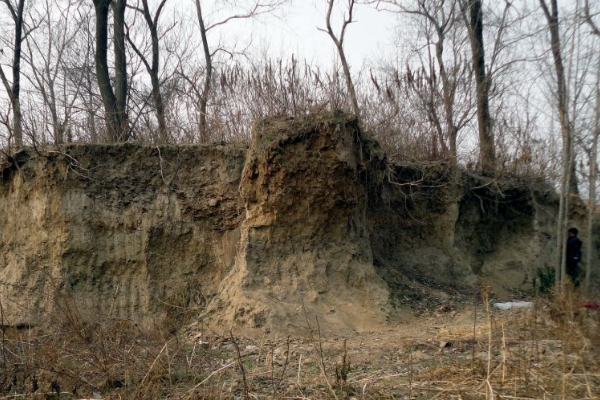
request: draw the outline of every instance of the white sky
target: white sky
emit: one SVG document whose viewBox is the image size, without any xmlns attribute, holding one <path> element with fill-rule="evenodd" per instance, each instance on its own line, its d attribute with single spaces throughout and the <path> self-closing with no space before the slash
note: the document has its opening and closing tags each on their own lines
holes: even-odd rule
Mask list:
<svg viewBox="0 0 600 400">
<path fill-rule="evenodd" d="M 298 59 L 304 59 L 329 67 L 336 58 L 335 46 L 329 36 L 317 28 L 325 28 L 325 17 L 328 3 L 324 0 L 296 0 L 287 5 L 275 15 L 266 15 L 252 21 L 246 20 L 233 21 L 220 31 L 218 35 L 235 36 L 248 39 L 248 32 L 252 32 L 252 48 L 254 52 L 264 52 L 275 57 L 289 57 L 292 53 Z M 392 14 L 375 10 L 371 7 L 357 5 L 353 16 L 356 21 L 348 27 L 344 46 L 348 60 L 355 69 L 359 69 L 365 60 L 376 59 L 394 53 L 394 32 L 397 18 Z M 338 1 L 333 27 L 336 34 L 340 32 L 342 11 L 345 10 L 344 1 Z M 211 4 L 210 0 L 203 3 Z M 209 13 L 207 19 L 212 18 Z"/>
</svg>

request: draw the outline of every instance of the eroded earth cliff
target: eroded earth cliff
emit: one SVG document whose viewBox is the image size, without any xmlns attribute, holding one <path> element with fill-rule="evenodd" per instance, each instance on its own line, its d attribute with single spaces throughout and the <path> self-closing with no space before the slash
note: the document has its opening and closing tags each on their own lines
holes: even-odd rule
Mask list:
<svg viewBox="0 0 600 400">
<path fill-rule="evenodd" d="M 553 264 L 555 193 L 542 183 L 494 180 L 456 172 L 443 165 L 391 165 L 377 144 L 361 133 L 356 119 L 335 112 L 296 119 L 274 118 L 256 122 L 250 147 L 239 145 L 186 146 L 100 145 L 71 145 L 52 150 L 23 150 L 4 166 L 0 190 L 0 297 L 5 325 L 37 324 L 67 304 L 76 306 L 82 315 L 126 318 L 149 325 L 178 309 L 215 325 L 292 330 L 305 323 L 305 312 L 317 315 L 330 330 L 368 330 L 394 319 L 396 314 L 427 298 L 471 291 L 481 278 L 490 283 L 499 297 L 530 291 L 537 269 Z"/>
</svg>

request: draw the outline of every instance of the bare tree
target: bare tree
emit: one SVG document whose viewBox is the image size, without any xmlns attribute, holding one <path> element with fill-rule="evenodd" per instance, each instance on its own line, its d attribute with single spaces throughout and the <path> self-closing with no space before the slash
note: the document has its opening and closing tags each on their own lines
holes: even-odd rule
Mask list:
<svg viewBox="0 0 600 400">
<path fill-rule="evenodd" d="M 101 95 L 99 96 L 97 92 L 98 88 L 95 81 L 96 77 L 94 73 L 95 56 L 94 51 L 94 39 L 92 23 L 86 14 L 78 16 L 83 29 L 84 34 L 78 36 L 82 40 L 80 58 L 80 62 L 76 67 L 77 74 L 75 76 L 81 76 L 81 80 L 76 78 L 80 85 L 83 93 L 82 98 L 82 106 L 85 116 L 85 124 L 89 139 L 92 143 L 96 143 L 101 139 L 96 121 L 98 117 L 98 110 L 101 106 Z"/>
<path fill-rule="evenodd" d="M 478 122 L 479 142 L 479 161 L 481 169 L 485 173 L 493 174 L 496 169 L 496 160 L 494 138 L 492 122 L 489 109 L 489 96 L 491 85 L 491 79 L 489 75 L 486 76 L 485 53 L 483 38 L 483 19 L 482 4 L 481 0 L 468 0 L 466 6 L 465 15 L 468 10 L 468 22 L 469 36 L 471 44 L 472 61 L 476 86 L 477 118 Z"/>
<path fill-rule="evenodd" d="M 101 134 L 106 122 L 102 116 L 103 104 L 102 97 L 100 93 L 96 75 L 95 56 L 94 11 L 93 7 L 85 7 L 80 4 L 71 15 L 68 23 L 76 25 L 78 34 L 74 36 L 68 48 L 68 55 L 64 55 L 63 72 L 67 81 L 63 85 L 69 84 L 70 92 L 79 94 L 73 106 L 73 114 L 70 120 L 70 131 L 77 131 L 77 136 L 79 140 L 95 143 L 110 140 L 106 135 Z"/>
<path fill-rule="evenodd" d="M 95 58 L 96 72 L 98 84 L 103 101 L 105 112 L 105 116 L 108 132 L 108 140 L 112 142 L 117 141 L 121 130 L 122 124 L 118 117 L 118 114 L 115 94 L 112 87 L 109 71 L 107 54 L 108 50 L 108 16 L 112 0 L 93 0 L 95 5 L 96 25 L 96 43 Z"/>
<path fill-rule="evenodd" d="M 593 254 L 594 242 L 593 231 L 594 217 L 596 210 L 596 189 L 598 169 L 598 164 L 597 160 L 598 154 L 598 142 L 600 134 L 600 57 L 596 66 L 597 72 L 595 90 L 595 102 L 594 119 L 591 136 L 591 144 L 589 150 L 589 174 L 588 178 L 589 188 L 587 210 L 587 228 L 586 226 L 587 241 L 585 287 L 586 292 L 590 293 L 593 259 Z M 591 29 L 593 34 L 596 38 L 600 38 L 600 29 L 593 20 L 590 11 L 589 0 L 585 0 L 585 19 Z"/>
<path fill-rule="evenodd" d="M 201 142 L 208 142 L 207 123 L 207 112 L 208 100 L 211 89 L 212 83 L 213 66 L 212 59 L 212 54 L 209 47 L 207 35 L 207 29 L 202 12 L 200 0 L 195 0 L 195 4 L 202 42 L 204 57 L 206 68 L 206 74 L 204 80 L 204 85 L 199 98 L 199 122 L 200 138 Z"/>
<path fill-rule="evenodd" d="M 30 35 L 27 39 L 27 57 L 30 73 L 28 77 L 41 95 L 44 104 L 48 109 L 50 114 L 53 140 L 56 145 L 64 143 L 65 135 L 74 111 L 75 103 L 79 99 L 82 76 L 74 77 L 68 72 L 72 70 L 72 60 L 65 60 L 69 55 L 69 49 L 75 38 L 80 32 L 80 24 L 68 24 L 73 16 L 73 9 L 77 4 L 78 0 L 70 0 L 63 5 L 45 0 L 40 12 L 43 14 L 40 19 L 42 23 L 37 31 L 38 35 Z M 74 78 L 80 80 L 73 82 L 73 91 L 69 93 L 68 82 Z M 57 19 L 52 18 L 55 13 L 59 13 Z M 55 6 L 59 10 L 55 12 Z"/>
<path fill-rule="evenodd" d="M 428 71 L 424 85 L 416 83 L 422 80 L 410 78 L 408 82 L 411 88 L 422 93 L 419 97 L 428 114 L 436 133 L 444 156 L 448 150 L 450 161 L 455 165 L 457 161 L 457 140 L 459 131 L 467 124 L 471 117 L 470 104 L 461 111 L 457 104 L 459 100 L 461 88 L 470 78 L 471 69 L 467 63 L 463 62 L 461 45 L 464 41 L 462 37 L 456 37 L 459 33 L 456 26 L 459 19 L 460 8 L 458 0 L 418 0 L 411 2 L 415 6 L 409 7 L 407 2 L 393 0 L 384 2 L 397 8 L 400 12 L 420 18 L 427 44 L 426 49 L 426 57 L 418 57 L 421 61 L 421 71 Z M 463 94 L 468 94 L 471 88 L 463 87 Z M 441 100 L 442 109 L 438 111 L 438 104 Z M 419 43 L 417 53 L 424 47 Z M 434 56 L 431 55 L 431 47 L 434 47 Z M 409 70 L 407 74 L 416 74 Z M 435 79 L 438 74 L 441 80 Z"/>
<path fill-rule="evenodd" d="M 234 20 L 254 18 L 263 14 L 271 13 L 288 0 L 253 0 L 249 6 L 243 11 L 239 13 L 235 13 L 225 17 L 217 22 L 207 23 L 203 10 L 201 0 L 195 0 L 196 14 L 201 37 L 205 64 L 205 73 L 203 86 L 201 90 L 193 87 L 192 92 L 199 93 L 198 100 L 198 113 L 200 137 L 200 141 L 204 143 L 209 141 L 208 126 L 208 106 L 213 84 L 214 64 L 214 57 L 219 52 L 225 52 L 231 54 L 231 52 L 222 47 L 218 46 L 211 48 L 208 38 L 209 31 L 215 28 L 223 26 Z M 183 78 L 194 85 L 193 80 L 187 74 L 181 73 Z M 232 5 L 236 5 L 234 1 Z"/>
<path fill-rule="evenodd" d="M 112 4 L 113 12 L 113 41 L 115 64 L 114 84 L 116 113 L 119 124 L 119 129 L 117 134 L 116 141 L 124 141 L 128 139 L 129 133 L 127 110 L 128 79 L 127 74 L 127 61 L 125 43 L 126 39 L 125 24 L 125 13 L 127 6 L 127 0 L 113 0 Z"/>
<path fill-rule="evenodd" d="M 113 5 L 114 19 L 114 41 L 115 63 L 115 91 L 113 88 L 109 72 L 107 52 L 108 52 L 108 16 L 113 0 L 93 0 L 95 6 L 96 24 L 96 48 L 95 59 L 98 84 L 103 101 L 109 141 L 114 142 L 126 140 L 128 133 L 128 124 L 126 114 L 127 79 L 125 47 L 124 16 L 126 5 L 126 0 L 119 0 Z"/>
<path fill-rule="evenodd" d="M 344 18 L 340 32 L 337 36 L 333 31 L 331 18 L 335 0 L 328 0 L 328 10 L 326 16 L 326 30 L 320 29 L 327 33 L 335 44 L 342 66 L 347 88 L 350 98 L 352 109 L 355 115 L 360 119 L 360 110 L 355 88 L 351 74 L 349 65 L 347 61 L 344 49 L 344 42 L 347 26 L 354 22 L 353 17 L 353 13 L 356 2 L 355 0 L 347 0 L 347 7 L 348 13 L 344 17 Z"/>
<path fill-rule="evenodd" d="M 20 97 L 20 83 L 21 68 L 22 46 L 24 26 L 23 16 L 25 3 L 25 0 L 18 0 L 16 7 L 12 4 L 10 0 L 2 0 L 8 9 L 14 23 L 13 59 L 12 62 L 12 82 L 9 81 L 0 64 L 0 77 L 10 100 L 13 113 L 12 136 L 16 147 L 23 147 L 22 119 Z"/>
<path fill-rule="evenodd" d="M 561 38 L 559 28 L 559 18 L 557 0 L 550 0 L 550 10 L 545 0 L 538 0 L 546 18 L 548 30 L 550 34 L 550 38 L 551 50 L 554 62 L 554 70 L 556 77 L 556 91 L 557 109 L 560 125 L 561 134 L 565 151 L 567 151 L 565 159 L 569 164 L 567 166 L 569 178 L 567 184 L 567 189 L 569 193 L 578 194 L 578 189 L 575 159 L 568 154 L 569 149 L 573 148 L 573 137 L 571 117 L 569 111 L 569 96 L 566 79 L 566 75 L 561 48 Z"/>
<path fill-rule="evenodd" d="M 161 0 L 153 16 L 149 8 L 148 0 L 142 0 L 142 8 L 138 7 L 133 8 L 142 14 L 150 33 L 151 45 L 151 60 L 149 61 L 145 54 L 136 46 L 128 31 L 127 39 L 133 49 L 142 61 L 151 79 L 152 90 L 151 94 L 156 114 L 158 125 L 158 134 L 161 141 L 165 142 L 169 142 L 169 135 L 167 129 L 164 101 L 161 91 L 160 72 L 160 62 L 159 31 L 158 27 L 160 18 L 167 0 Z"/>
<path fill-rule="evenodd" d="M 569 112 L 569 101 L 566 76 L 561 49 L 561 40 L 559 28 L 559 20 L 557 0 L 550 0 L 550 10 L 545 0 L 538 0 L 546 18 L 548 30 L 550 34 L 550 40 L 556 78 L 556 94 L 557 108 L 563 145 L 562 160 L 563 167 L 562 171 L 561 194 L 559 208 L 557 230 L 557 248 L 561 249 L 555 273 L 557 286 L 566 280 L 566 228 L 569 216 L 569 195 L 578 193 L 574 152 L 574 136 L 572 130 L 572 124 Z"/>
<path fill-rule="evenodd" d="M 519 43 L 531 34 L 520 30 L 521 25 L 527 13 L 521 13 L 513 4 L 514 0 L 507 0 L 499 4 L 495 3 L 487 9 L 487 26 L 485 39 L 489 44 L 479 58 L 483 65 L 473 64 L 471 16 L 471 3 L 467 0 L 376 0 L 368 2 L 380 9 L 416 17 L 417 28 L 401 38 L 403 44 L 414 40 L 415 44 L 411 49 L 412 56 L 405 61 L 408 87 L 418 93 L 416 106 L 424 109 L 423 118 L 429 120 L 433 157 L 447 157 L 455 162 L 459 155 L 458 136 L 461 131 L 471 132 L 470 121 L 481 110 L 486 117 L 483 132 L 477 126 L 475 131 L 480 137 L 479 163 L 468 161 L 467 166 L 476 164 L 482 169 L 481 156 L 488 154 L 487 160 L 494 158 L 494 167 L 491 172 L 499 172 L 501 167 L 506 170 L 508 162 L 515 162 L 517 158 L 509 156 L 507 144 L 513 136 L 523 134 L 522 126 L 515 126 L 520 119 L 515 119 L 513 109 L 516 98 L 521 98 L 523 91 L 511 92 L 511 87 L 516 87 L 515 82 L 521 78 L 522 74 L 512 74 L 515 66 L 528 62 L 528 56 L 519 53 Z M 503 164 L 499 165 L 498 152 L 499 138 L 505 149 L 501 155 Z M 476 106 L 477 98 L 482 99 L 482 92 L 488 97 L 481 108 Z M 478 92 L 474 77 L 476 68 L 481 71 Z M 440 144 L 441 155 L 436 155 L 436 142 Z M 466 46 L 471 46 L 471 55 L 467 56 Z M 461 157 L 470 157 L 463 148 Z M 513 146 L 512 151 L 520 151 L 518 146 Z M 464 19 L 464 25 L 457 24 L 460 19 Z M 500 119 L 498 126 L 493 122 Z M 487 131 L 489 135 L 480 135 Z"/>
<path fill-rule="evenodd" d="M 457 137 L 460 126 L 467 119 L 465 114 L 462 119 L 455 117 L 455 104 L 458 81 L 457 76 L 462 69 L 459 61 L 449 74 L 444 59 L 444 44 L 447 34 L 453 27 L 455 20 L 455 14 L 457 7 L 457 1 L 451 1 L 449 12 L 445 13 L 444 6 L 445 1 L 441 1 L 440 5 L 434 5 L 433 12 L 430 12 L 423 1 L 419 4 L 421 15 L 428 19 L 434 28 L 437 36 L 437 40 L 435 44 L 435 54 L 442 83 L 442 98 L 444 106 L 444 112 L 446 131 L 446 137 L 448 138 L 450 150 L 450 159 L 454 165 L 457 161 Z M 460 57 L 455 52 L 455 58 Z"/>
<path fill-rule="evenodd" d="M 591 144 L 588 152 L 589 166 L 589 173 L 588 180 L 589 188 L 587 210 L 587 221 L 586 232 L 587 240 L 585 284 L 584 283 L 585 290 L 589 293 L 591 285 L 591 279 L 594 260 L 594 253 L 593 255 L 594 243 L 593 228 L 596 209 L 596 189 L 598 170 L 598 164 L 597 160 L 598 152 L 598 141 L 600 134 L 600 72 L 597 77 L 596 88 L 596 94 L 594 122 L 591 137 Z M 597 68 L 600 70 L 600 66 Z"/>
</svg>

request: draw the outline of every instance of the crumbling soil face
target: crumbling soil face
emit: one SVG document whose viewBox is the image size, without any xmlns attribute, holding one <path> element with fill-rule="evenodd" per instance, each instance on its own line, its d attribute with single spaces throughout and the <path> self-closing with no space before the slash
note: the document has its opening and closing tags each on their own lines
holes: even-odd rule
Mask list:
<svg viewBox="0 0 600 400">
<path fill-rule="evenodd" d="M 418 300 L 434 297 L 442 299 L 455 291 L 466 294 L 482 283 L 491 287 L 495 296 L 506 299 L 528 296 L 540 289 L 539 271 L 552 269 L 556 259 L 556 211 L 558 207 L 558 196 L 547 183 L 539 181 L 493 178 L 453 170 L 443 165 L 418 166 L 396 165 L 388 168 L 379 196 L 371 199 L 368 219 L 371 226 L 371 240 L 378 270 L 399 298 Z M 576 206 L 571 216 L 572 225 L 583 226 L 584 215 Z"/>
<path fill-rule="evenodd" d="M 555 220 L 558 198 L 550 186 L 542 182 L 525 181 L 491 178 L 455 171 L 443 165 L 419 166 L 396 166 L 389 168 L 379 196 L 371 200 L 368 219 L 371 226 L 371 240 L 379 272 L 394 289 L 393 293 L 399 297 L 417 300 L 433 296 L 445 298 L 444 292 L 452 293 L 453 289 L 463 294 L 470 292 L 481 282 L 491 286 L 495 295 L 501 298 L 513 298 L 532 294 L 536 289 L 538 269 L 552 268 L 556 255 Z M 581 224 L 582 216 L 572 215 L 573 222 Z"/>
<path fill-rule="evenodd" d="M 482 185 L 476 181 L 468 187 L 460 204 L 456 232 L 458 240 L 457 247 L 464 253 L 474 272 L 479 278 L 492 284 L 497 294 L 507 297 L 534 292 L 534 280 L 539 268 L 549 267 L 553 265 L 556 245 L 554 216 L 558 205 L 558 198 L 546 184 L 528 182 L 500 181 Z"/>
<path fill-rule="evenodd" d="M 0 188 L 0 291 L 6 324 L 36 324 L 55 308 L 57 295 L 72 297 L 84 315 L 110 315 L 149 324 L 174 307 L 200 307 L 214 291 L 225 270 L 232 265 L 244 210 L 237 191 L 246 149 L 242 146 L 198 146 L 158 147 L 123 145 L 73 145 L 40 155 L 29 149 L 19 156 L 28 160 L 18 169 L 6 170 Z"/>
<path fill-rule="evenodd" d="M 257 328 L 267 325 L 277 329 L 292 330 L 305 325 L 305 312 L 315 313 L 331 331 L 371 329 L 384 322 L 387 314 L 389 294 L 387 285 L 375 271 L 366 216 L 368 192 L 362 178 L 371 158 L 363 146 L 357 120 L 340 114 L 293 120 L 263 120 L 255 124 L 253 141 L 248 153 L 240 190 L 246 205 L 246 219 L 242 225 L 240 246 L 234 269 L 221 285 L 222 290 L 210 311 L 216 322 L 233 325 L 242 324 Z"/>
<path fill-rule="evenodd" d="M 392 296 L 399 301 L 410 299 L 420 301 L 427 296 L 429 291 L 438 289 L 447 290 L 451 288 L 466 291 L 473 283 L 474 275 L 464 256 L 456 246 L 456 222 L 458 218 L 458 206 L 462 196 L 460 178 L 455 177 L 447 166 L 388 165 L 386 173 L 380 185 L 378 196 L 373 196 L 370 202 L 368 212 L 372 246 L 378 271 L 393 289 Z"/>
<path fill-rule="evenodd" d="M 438 307 L 450 298 L 462 298 L 476 289 L 479 280 L 485 280 L 498 297 L 512 298 L 532 292 L 537 269 L 552 266 L 555 255 L 555 215 L 558 201 L 547 184 L 494 179 L 466 174 L 443 165 L 390 165 L 378 145 L 361 132 L 357 119 L 339 112 L 295 118 L 270 118 L 255 123 L 251 147 L 236 145 L 195 146 L 73 145 L 39 154 L 31 149 L 18 153 L 3 171 L 0 186 L 0 298 L 6 325 L 37 324 L 61 302 L 73 302 L 82 315 L 126 318 L 146 326 L 164 318 L 181 326 L 190 322 L 176 319 L 182 314 L 219 327 L 290 332 L 306 326 L 306 315 L 316 315 L 329 332 L 370 331 L 405 319 L 408 312 Z"/>
</svg>

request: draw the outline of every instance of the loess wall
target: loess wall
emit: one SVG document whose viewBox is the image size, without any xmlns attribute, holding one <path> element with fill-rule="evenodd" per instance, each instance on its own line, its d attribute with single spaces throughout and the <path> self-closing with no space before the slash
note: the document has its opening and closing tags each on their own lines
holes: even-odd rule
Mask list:
<svg viewBox="0 0 600 400">
<path fill-rule="evenodd" d="M 497 180 L 451 172 L 442 166 L 390 165 L 377 144 L 361 133 L 356 119 L 336 112 L 295 119 L 275 118 L 256 122 L 250 148 L 240 145 L 188 146 L 72 145 L 39 154 L 31 149 L 20 152 L 4 166 L 0 189 L 0 297 L 5 325 L 37 324 L 72 302 L 83 315 L 128 318 L 147 326 L 181 308 L 220 326 L 270 327 L 290 331 L 304 324 L 304 311 L 318 315 L 331 331 L 367 330 L 395 319 L 396 314 L 428 296 L 443 296 L 447 292 L 469 293 L 481 278 L 490 283 L 500 298 L 531 292 L 537 268 L 552 264 L 554 249 L 554 217 L 558 199 L 545 184 Z"/>
<path fill-rule="evenodd" d="M 206 146 L 155 147 L 120 145 L 67 146 L 60 152 L 42 156 L 28 150 L 19 154 L 20 167 L 4 171 L 4 179 L 0 187 L 0 295 L 7 323 L 15 325 L 34 323 L 54 309 L 62 294 L 68 294 L 86 315 L 111 315 L 147 323 L 161 314 L 166 304 L 198 306 L 214 292 L 225 271 L 232 266 L 239 235 L 239 224 L 244 215 L 244 207 L 237 191 L 247 149 L 242 146 Z"/>
</svg>

